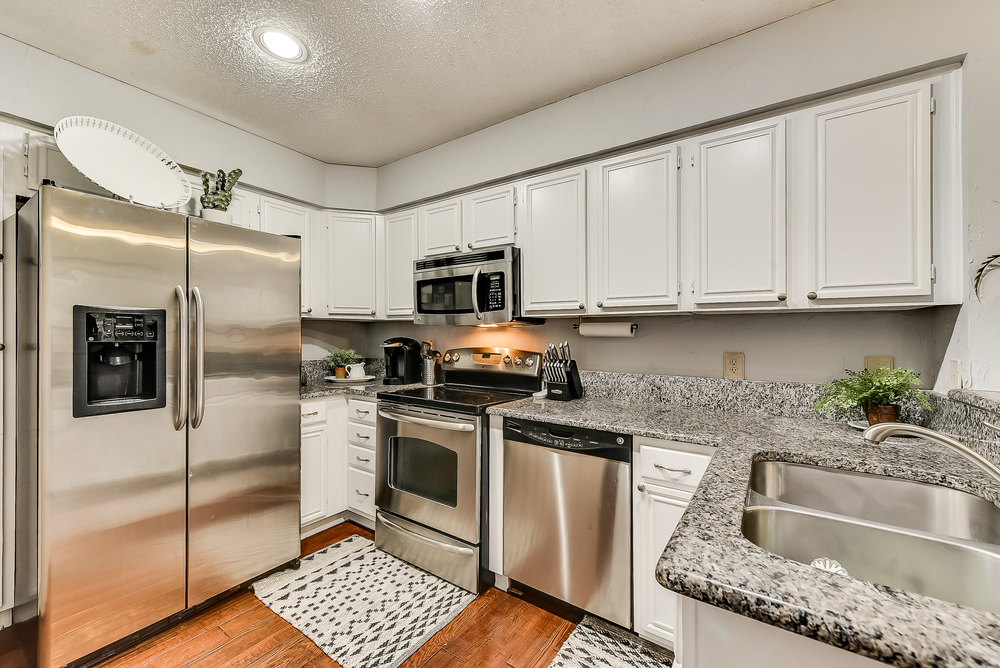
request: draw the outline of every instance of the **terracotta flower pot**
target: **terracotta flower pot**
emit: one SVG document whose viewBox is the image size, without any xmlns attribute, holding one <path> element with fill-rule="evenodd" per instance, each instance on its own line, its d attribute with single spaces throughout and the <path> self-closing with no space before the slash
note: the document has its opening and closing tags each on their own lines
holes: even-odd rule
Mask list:
<svg viewBox="0 0 1000 668">
<path fill-rule="evenodd" d="M 900 409 L 898 405 L 874 405 L 868 407 L 867 414 L 869 425 L 874 425 L 879 423 L 898 422 Z"/>
<path fill-rule="evenodd" d="M 347 371 L 345 367 L 335 367 L 335 378 L 347 378 Z"/>
</svg>

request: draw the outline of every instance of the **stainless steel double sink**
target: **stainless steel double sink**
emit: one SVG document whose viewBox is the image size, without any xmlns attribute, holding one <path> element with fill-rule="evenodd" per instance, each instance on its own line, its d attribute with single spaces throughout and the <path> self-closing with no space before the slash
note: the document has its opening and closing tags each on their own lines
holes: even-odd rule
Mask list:
<svg viewBox="0 0 1000 668">
<path fill-rule="evenodd" d="M 777 461 L 761 461 L 753 463 L 742 521 L 742 535 L 767 551 L 806 564 L 824 556 L 836 560 L 856 579 L 889 586 L 1000 614 L 1000 508 L 978 496 L 942 486 L 883 476 Z"/>
</svg>

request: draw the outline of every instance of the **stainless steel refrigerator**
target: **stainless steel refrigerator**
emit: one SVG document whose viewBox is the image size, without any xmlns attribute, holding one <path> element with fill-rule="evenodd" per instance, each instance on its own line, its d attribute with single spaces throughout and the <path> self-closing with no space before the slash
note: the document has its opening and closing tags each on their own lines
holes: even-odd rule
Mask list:
<svg viewBox="0 0 1000 668">
<path fill-rule="evenodd" d="M 5 421 L 16 436 L 15 627 L 40 668 L 54 668 L 100 654 L 113 645 L 299 556 L 299 480 L 300 250 L 298 240 L 210 222 L 45 185 L 5 225 L 5 282 L 16 285 L 16 312 L 5 314 L 7 388 L 16 387 L 16 414 Z"/>
</svg>

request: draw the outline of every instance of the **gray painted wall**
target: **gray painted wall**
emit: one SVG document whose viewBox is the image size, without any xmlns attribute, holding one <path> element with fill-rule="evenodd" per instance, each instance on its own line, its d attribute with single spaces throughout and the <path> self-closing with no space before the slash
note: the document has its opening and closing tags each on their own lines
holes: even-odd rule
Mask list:
<svg viewBox="0 0 1000 668">
<path fill-rule="evenodd" d="M 944 2 L 937 0 L 835 0 L 830 3 L 553 104 L 379 168 L 377 202 L 382 209 L 685 129 L 711 121 L 740 115 L 948 60 L 963 60 L 963 141 L 965 256 L 968 261 L 968 279 L 987 255 L 1000 251 L 1000 104 L 1000 13 L 995 0 Z M 1000 390 L 1000 271 L 986 281 L 982 302 L 970 295 L 953 325 L 942 360 L 961 360 L 966 388 Z M 828 316 L 833 331 L 851 332 L 850 323 L 873 316 Z M 942 372 L 936 389 L 947 390 Z M 802 327 L 793 317 L 786 322 L 787 327 Z M 901 342 L 910 332 L 899 330 Z"/>
<path fill-rule="evenodd" d="M 722 377 L 724 351 L 746 353 L 746 379 L 820 382 L 843 376 L 844 368 L 863 369 L 865 355 L 893 355 L 895 364 L 921 372 L 925 386 L 932 386 L 958 313 L 958 307 L 879 313 L 853 313 L 672 316 L 632 318 L 639 326 L 635 338 L 611 339 L 582 337 L 573 329 L 574 319 L 549 319 L 544 325 L 502 328 L 448 327 L 421 326 L 410 323 L 341 323 L 333 321 L 308 321 L 303 324 L 304 359 L 320 359 L 327 344 L 352 347 L 363 355 L 380 356 L 379 343 L 393 336 L 407 336 L 420 340 L 431 338 L 438 350 L 464 346 L 499 346 L 541 351 L 550 342 L 569 340 L 574 354 L 582 368 L 590 370 L 712 377 Z"/>
</svg>

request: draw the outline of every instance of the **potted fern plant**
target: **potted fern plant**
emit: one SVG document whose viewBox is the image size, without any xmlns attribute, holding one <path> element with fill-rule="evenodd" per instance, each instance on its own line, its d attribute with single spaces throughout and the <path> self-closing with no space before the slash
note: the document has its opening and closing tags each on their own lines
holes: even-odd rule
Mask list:
<svg viewBox="0 0 1000 668">
<path fill-rule="evenodd" d="M 358 358 L 355 350 L 334 348 L 330 352 L 324 360 L 327 366 L 333 371 L 336 378 L 347 378 L 347 365 L 356 364 Z"/>
<path fill-rule="evenodd" d="M 232 189 L 242 175 L 242 169 L 235 169 L 227 174 L 221 169 L 214 175 L 214 184 L 211 175 L 207 172 L 201 172 L 201 176 L 204 192 L 200 199 L 203 208 L 200 213 L 200 217 L 207 220 L 229 224 L 233 222 L 232 214 L 227 211 L 232 199 Z"/>
<path fill-rule="evenodd" d="M 905 369 L 891 369 L 884 364 L 873 370 L 856 371 L 846 370 L 847 377 L 822 384 L 824 390 L 814 406 L 816 410 L 826 409 L 828 419 L 838 410 L 850 410 L 859 406 L 867 417 L 870 425 L 885 422 L 898 422 L 900 409 L 899 402 L 908 400 L 915 401 L 927 410 L 931 410 L 930 403 L 924 394 L 913 386 L 919 384 L 919 373 Z"/>
</svg>

